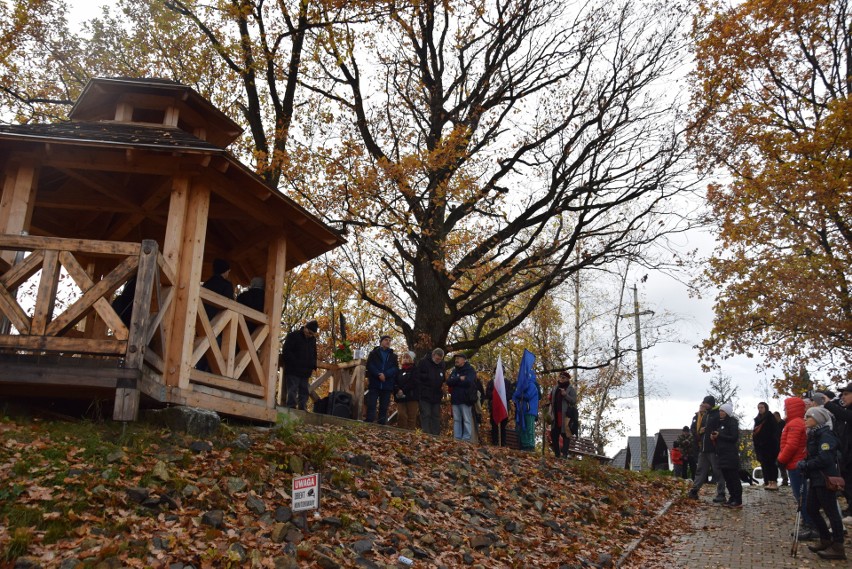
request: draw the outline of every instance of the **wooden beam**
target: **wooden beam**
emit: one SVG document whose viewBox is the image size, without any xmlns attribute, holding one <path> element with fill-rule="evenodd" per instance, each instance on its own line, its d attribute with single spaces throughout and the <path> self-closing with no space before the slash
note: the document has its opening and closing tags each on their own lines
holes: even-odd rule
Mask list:
<svg viewBox="0 0 852 569">
<path fill-rule="evenodd" d="M 199 383 L 225 390 L 240 393 L 248 394 L 258 398 L 262 398 L 264 393 L 264 387 L 233 379 L 223 378 L 218 375 L 207 373 L 194 369 L 191 372 L 191 381 L 194 383 Z"/>
<path fill-rule="evenodd" d="M 260 358 L 265 378 L 266 392 L 265 399 L 267 406 L 274 407 L 278 377 L 278 357 L 280 350 L 279 346 L 281 329 L 280 315 L 282 311 L 284 282 L 286 270 L 287 248 L 287 241 L 282 235 L 270 242 L 267 254 L 267 266 L 265 280 L 264 312 L 269 317 L 269 338 L 264 344 L 260 352 Z"/>
<path fill-rule="evenodd" d="M 163 259 L 172 275 L 176 274 L 179 263 L 180 253 L 183 242 L 190 187 L 190 180 L 186 175 L 173 178 L 170 196 L 169 210 L 163 249 Z M 175 283 L 174 278 L 170 282 Z"/>
<path fill-rule="evenodd" d="M 69 353 L 92 354 L 111 355 L 120 356 L 124 354 L 126 349 L 126 343 L 118 340 L 102 339 L 92 339 L 65 337 L 0 335 L 0 348 L 8 348 L 18 350 L 26 350 Z"/>
<path fill-rule="evenodd" d="M 188 390 L 191 367 L 189 361 L 192 354 L 203 260 L 210 198 L 210 188 L 201 182 L 189 186 L 189 195 L 186 204 L 186 214 L 176 273 L 178 278 L 175 284 L 177 291 L 173 306 L 173 321 L 166 351 L 166 365 L 165 376 L 167 385 Z M 163 250 L 167 260 L 170 250 Z M 174 220 L 170 210 L 170 223 Z M 167 245 L 174 246 L 167 238 Z"/>
<path fill-rule="evenodd" d="M 116 339 L 121 340 L 128 340 L 128 331 L 123 322 L 113 309 L 110 303 L 104 297 L 100 297 L 93 305 L 98 314 L 105 323 L 108 328 L 112 330 Z M 62 251 L 59 255 L 60 262 L 77 285 L 84 292 L 90 290 L 95 284 L 86 271 L 79 263 L 69 251 Z"/>
<path fill-rule="evenodd" d="M 48 324 L 52 318 L 54 308 L 59 276 L 59 252 L 55 250 L 45 250 L 44 257 L 30 333 L 37 336 L 45 334 Z"/>
<path fill-rule="evenodd" d="M 93 240 L 30 236 L 25 236 L 6 234 L 0 234 L 0 249 L 6 249 L 30 251 L 40 249 L 60 251 L 65 250 L 96 256 L 100 255 L 117 257 L 138 256 L 141 247 L 139 243 L 116 242 Z"/>
<path fill-rule="evenodd" d="M 25 160 L 7 174 L 0 203 L 0 234 L 20 234 L 30 229 L 34 204 L 35 203 L 38 183 L 38 171 L 33 160 Z M 0 256 L 10 264 L 14 261 L 14 253 L 4 251 Z"/>
</svg>

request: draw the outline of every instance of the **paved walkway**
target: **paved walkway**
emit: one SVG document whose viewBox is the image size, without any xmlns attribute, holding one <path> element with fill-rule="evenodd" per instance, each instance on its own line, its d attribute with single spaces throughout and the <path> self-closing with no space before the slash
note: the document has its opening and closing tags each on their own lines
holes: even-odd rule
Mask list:
<svg viewBox="0 0 852 569">
<path fill-rule="evenodd" d="M 795 504 L 790 487 L 781 487 L 778 492 L 766 491 L 759 486 L 743 486 L 744 507 L 739 510 L 728 509 L 712 503 L 715 487 L 708 485 L 702 489 L 700 509 L 683 517 L 684 531 L 672 535 L 664 547 L 667 551 L 654 557 L 654 565 L 661 567 L 687 567 L 691 569 L 747 569 L 852 568 L 852 545 L 847 537 L 847 561 L 826 561 L 807 549 L 808 542 L 800 542 L 797 559 L 790 556 L 792 541 L 791 533 L 795 522 Z M 846 526 L 847 531 L 852 530 L 851 526 Z"/>
</svg>

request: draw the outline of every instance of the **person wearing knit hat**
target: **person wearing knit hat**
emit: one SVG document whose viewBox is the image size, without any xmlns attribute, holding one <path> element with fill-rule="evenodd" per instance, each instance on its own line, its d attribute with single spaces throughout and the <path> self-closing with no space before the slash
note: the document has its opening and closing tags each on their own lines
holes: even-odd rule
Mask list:
<svg viewBox="0 0 852 569">
<path fill-rule="evenodd" d="M 710 472 L 712 467 L 713 479 L 716 484 L 716 495 L 713 500 L 714 503 L 726 503 L 725 490 L 725 481 L 721 474 L 714 442 L 710 437 L 712 432 L 718 430 L 720 419 L 719 409 L 713 396 L 704 397 L 698 411 L 694 417 L 690 429 L 693 435 L 698 451 L 696 473 L 692 487 L 689 492 L 688 496 L 693 499 L 698 499 L 701 487 L 708 482 Z"/>
<path fill-rule="evenodd" d="M 839 476 L 837 463 L 839 442 L 831 428 L 831 412 L 821 407 L 812 407 L 805 412 L 805 425 L 807 429 L 807 457 L 798 463 L 797 469 L 803 473 L 809 483 L 806 506 L 809 515 L 819 535 L 819 543 L 807 547 L 812 551 L 816 552 L 821 558 L 833 560 L 847 559 L 843 542 L 844 530 L 835 492 L 826 489 L 826 476 Z M 831 531 L 822 516 L 820 511 L 824 512 L 830 521 Z"/>
<path fill-rule="evenodd" d="M 229 280 L 230 270 L 230 265 L 226 260 L 216 258 L 212 264 L 212 276 L 202 284 L 202 287 L 230 300 L 234 300 L 234 284 Z M 212 319 L 224 309 L 204 302 L 203 307 L 208 320 L 214 320 Z M 210 372 L 211 368 L 206 355 L 203 355 L 196 365 L 196 369 L 201 371 Z M 223 336 L 219 334 L 216 339 L 219 346 L 221 346 Z"/>
<path fill-rule="evenodd" d="M 399 371 L 396 382 L 394 396 L 398 413 L 397 427 L 410 430 L 416 430 L 419 408 L 419 400 L 417 376 L 415 365 L 415 353 L 411 351 L 403 351 L 399 356 Z"/>
<path fill-rule="evenodd" d="M 290 331 L 285 338 L 279 358 L 279 363 L 284 369 L 284 376 L 287 393 L 286 407 L 306 410 L 309 393 L 308 380 L 316 369 L 318 325 L 317 321 L 312 320 L 297 330 Z"/>
<path fill-rule="evenodd" d="M 730 496 L 722 505 L 731 508 L 742 508 L 742 487 L 739 476 L 740 464 L 738 442 L 739 444 L 739 428 L 737 419 L 733 415 L 733 406 L 728 402 L 719 407 L 720 420 L 718 430 L 711 433 L 711 439 L 715 444 L 715 451 L 718 457 L 718 462 Z"/>
</svg>

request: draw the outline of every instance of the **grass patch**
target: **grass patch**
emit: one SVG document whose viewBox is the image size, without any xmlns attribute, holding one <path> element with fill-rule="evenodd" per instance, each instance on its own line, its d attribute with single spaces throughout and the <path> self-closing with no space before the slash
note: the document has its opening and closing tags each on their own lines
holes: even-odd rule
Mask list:
<svg viewBox="0 0 852 569">
<path fill-rule="evenodd" d="M 10 562 L 26 554 L 32 539 L 30 531 L 26 528 L 17 528 L 14 532 L 10 541 L 7 545 L 3 553 L 2 560 Z"/>
<path fill-rule="evenodd" d="M 4 508 L 3 513 L 8 520 L 8 527 L 11 529 L 24 529 L 32 527 L 37 527 L 42 520 L 42 511 L 31 508 L 18 504 L 11 504 L 8 508 Z"/>
</svg>

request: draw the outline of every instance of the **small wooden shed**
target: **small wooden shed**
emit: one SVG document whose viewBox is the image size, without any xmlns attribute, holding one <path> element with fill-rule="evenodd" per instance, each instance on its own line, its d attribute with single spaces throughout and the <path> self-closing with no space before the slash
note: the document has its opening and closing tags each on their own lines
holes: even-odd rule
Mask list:
<svg viewBox="0 0 852 569">
<path fill-rule="evenodd" d="M 114 419 L 134 420 L 138 411 L 140 394 L 158 403 L 198 406 L 227 414 L 262 420 L 274 420 L 282 292 L 285 272 L 344 243 L 342 236 L 272 187 L 225 149 L 242 133 L 239 126 L 188 86 L 159 79 L 100 78 L 91 80 L 70 112 L 70 122 L 0 126 L 0 172 L 3 176 L 0 221 L 0 393 L 49 395 L 58 398 L 106 393 L 115 396 Z M 231 281 L 246 286 L 255 275 L 265 278 L 265 311 L 258 312 L 201 287 L 217 257 L 231 262 Z M 136 277 L 131 321 L 127 326 L 111 306 L 115 292 Z M 208 320 L 204 304 L 217 308 L 218 314 Z M 210 371 L 196 369 L 204 358 Z"/>
</svg>

